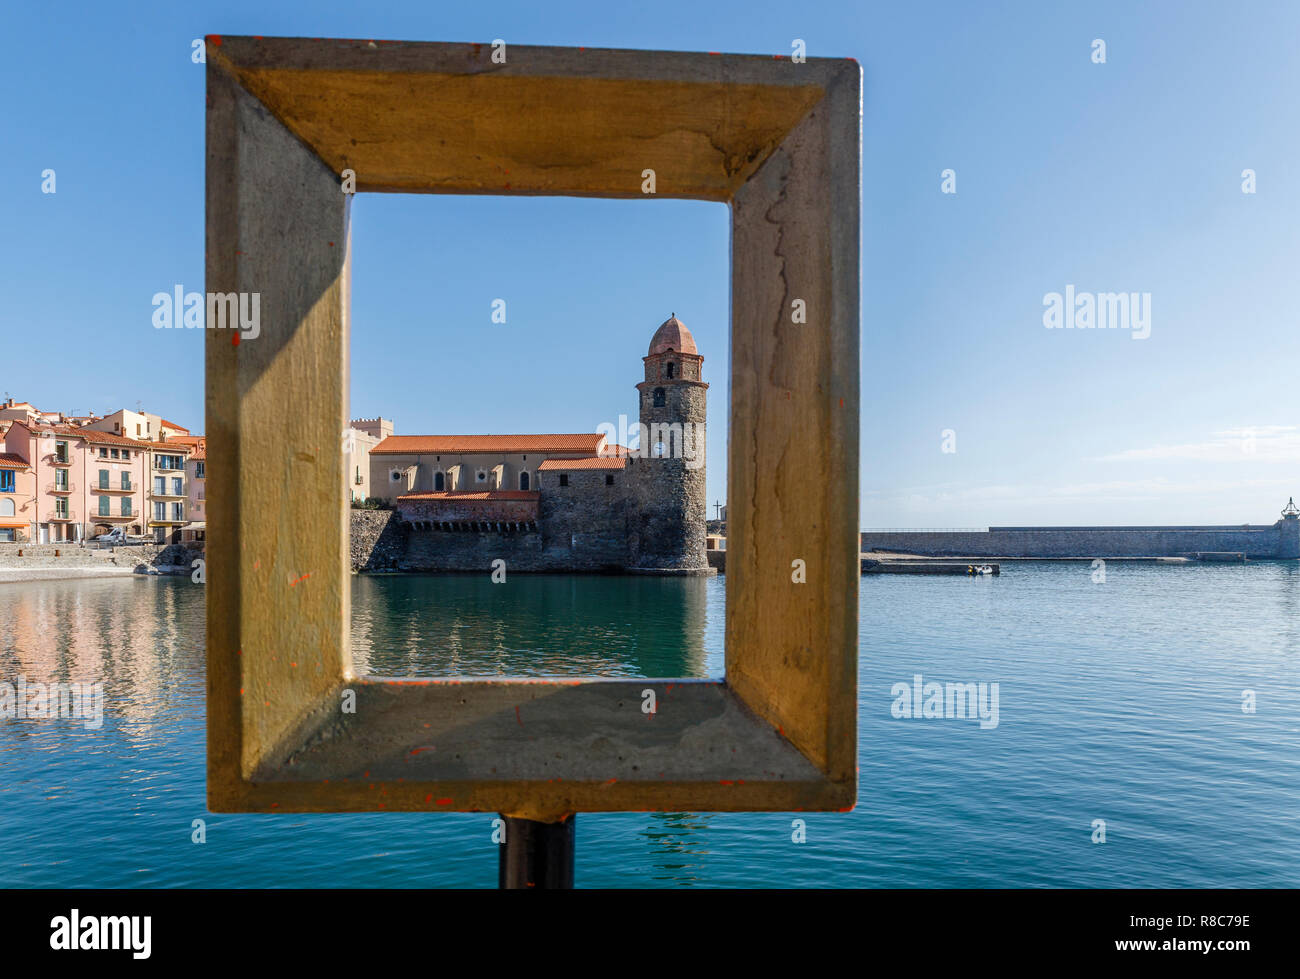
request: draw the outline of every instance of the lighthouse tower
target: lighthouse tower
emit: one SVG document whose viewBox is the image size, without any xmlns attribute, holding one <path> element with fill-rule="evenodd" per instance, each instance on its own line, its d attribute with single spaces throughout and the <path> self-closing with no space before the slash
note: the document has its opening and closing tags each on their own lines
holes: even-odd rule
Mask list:
<svg viewBox="0 0 1300 979">
<path fill-rule="evenodd" d="M 1300 510 L 1291 498 L 1281 513 L 1282 519 L 1277 522 L 1279 536 L 1277 557 L 1293 559 L 1300 558 Z"/>
<path fill-rule="evenodd" d="M 674 315 L 657 328 L 644 359 L 644 380 L 637 384 L 641 430 L 640 458 L 631 459 L 629 466 L 635 498 L 631 547 L 631 570 L 675 574 L 707 574 L 709 567 L 705 550 L 707 508 L 706 504 L 704 452 L 707 384 L 700 379 L 703 359 L 688 328 Z"/>
</svg>

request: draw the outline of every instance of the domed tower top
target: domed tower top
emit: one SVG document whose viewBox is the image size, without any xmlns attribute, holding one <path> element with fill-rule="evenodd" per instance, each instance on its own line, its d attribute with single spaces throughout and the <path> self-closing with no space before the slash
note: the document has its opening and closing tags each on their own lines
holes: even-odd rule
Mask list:
<svg viewBox="0 0 1300 979">
<path fill-rule="evenodd" d="M 672 313 L 670 318 L 658 327 L 651 341 L 648 353 L 651 356 L 671 352 L 684 353 L 698 356 L 698 350 L 692 335 L 688 328 Z"/>
<path fill-rule="evenodd" d="M 701 376 L 703 358 L 689 329 L 674 313 L 656 329 L 650 343 L 648 353 L 644 358 L 646 383 L 672 382 L 704 385 Z"/>
</svg>

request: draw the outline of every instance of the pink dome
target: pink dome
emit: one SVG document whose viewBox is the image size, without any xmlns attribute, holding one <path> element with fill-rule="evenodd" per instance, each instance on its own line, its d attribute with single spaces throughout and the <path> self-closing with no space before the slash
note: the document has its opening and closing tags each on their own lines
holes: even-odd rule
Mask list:
<svg viewBox="0 0 1300 979">
<path fill-rule="evenodd" d="M 698 356 L 698 351 L 692 335 L 688 328 L 673 314 L 670 318 L 658 327 L 650 343 L 649 356 L 669 352 L 685 353 Z"/>
</svg>

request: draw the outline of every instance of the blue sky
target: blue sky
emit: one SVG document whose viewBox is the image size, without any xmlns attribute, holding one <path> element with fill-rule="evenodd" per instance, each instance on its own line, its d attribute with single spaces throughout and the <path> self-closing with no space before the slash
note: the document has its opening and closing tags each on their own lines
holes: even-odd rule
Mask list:
<svg viewBox="0 0 1300 979">
<path fill-rule="evenodd" d="M 797 37 L 813 56 L 855 56 L 864 66 L 862 524 L 873 528 L 1021 523 L 1265 522 L 1300 485 L 1300 432 L 1294 380 L 1300 349 L 1296 309 L 1300 69 L 1300 7 L 1292 3 L 677 3 L 314 4 L 227 2 L 16 5 L 6 12 L 8 43 L 0 67 L 1 175 L 6 232 L 0 240 L 0 390 L 51 409 L 107 411 L 134 404 L 202 429 L 202 360 L 198 334 L 151 328 L 152 294 L 203 283 L 203 67 L 190 62 L 190 41 L 207 33 L 363 37 L 789 54 Z M 674 310 L 696 332 L 710 383 L 709 502 L 725 498 L 728 227 L 725 207 L 694 202 L 360 196 L 354 205 L 353 414 L 395 418 L 399 433 L 586 431 L 633 410 L 641 357 L 653 329 Z M 1045 330 L 1042 297 L 1070 285 L 1079 291 L 1151 293 L 1151 336 L 1136 342 L 1128 330 Z M 489 322 L 494 298 L 507 299 L 507 324 Z M 43 169 L 56 169 L 57 194 L 41 194 Z M 956 171 L 956 194 L 941 194 L 941 170 Z M 1241 193 L 1245 168 L 1256 171 L 1257 193 Z M 1093 39 L 1106 41 L 1106 63 L 1092 63 Z M 944 430 L 954 432 L 956 452 L 943 452 Z"/>
</svg>

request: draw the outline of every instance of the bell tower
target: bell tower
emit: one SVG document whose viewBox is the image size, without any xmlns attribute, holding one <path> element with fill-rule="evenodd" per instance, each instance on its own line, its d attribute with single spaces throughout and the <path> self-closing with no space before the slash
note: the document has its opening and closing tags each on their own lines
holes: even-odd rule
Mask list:
<svg viewBox="0 0 1300 979">
<path fill-rule="evenodd" d="M 682 574 L 707 573 L 709 567 L 705 550 L 707 512 L 705 490 L 705 433 L 707 384 L 701 378 L 703 359 L 688 328 L 674 314 L 656 330 L 644 360 L 644 380 L 637 384 L 641 430 L 640 457 L 630 461 L 638 500 L 633 537 L 632 569 Z"/>
</svg>

